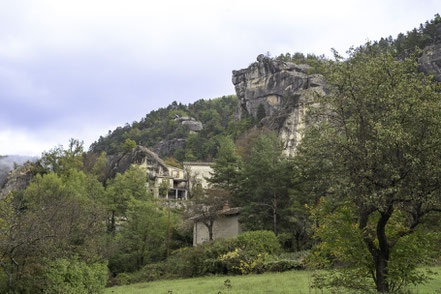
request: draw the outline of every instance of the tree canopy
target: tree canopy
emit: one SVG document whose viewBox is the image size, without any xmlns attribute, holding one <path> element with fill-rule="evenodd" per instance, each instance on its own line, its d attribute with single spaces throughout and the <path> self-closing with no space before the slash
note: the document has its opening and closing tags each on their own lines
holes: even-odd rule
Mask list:
<svg viewBox="0 0 441 294">
<path fill-rule="evenodd" d="M 331 92 L 328 96 L 316 97 L 317 104 L 311 108 L 311 124 L 299 149 L 299 161 L 305 179 L 309 180 L 311 194 L 324 197 L 315 207 L 322 212 L 315 214 L 319 225 L 316 232 L 322 242 L 320 247 L 336 258 L 350 255 L 350 262 L 341 275 L 334 276 L 334 285 L 343 285 L 342 279 L 368 287 L 370 278 L 379 292 L 393 291 L 405 284 L 421 282 L 421 276 L 416 269 L 416 264 L 431 255 L 417 254 L 410 248 L 420 248 L 432 234 L 425 231 L 423 224 L 430 215 L 441 211 L 441 88 L 432 78 L 417 71 L 417 58 L 413 56 L 397 61 L 391 53 L 378 50 L 364 51 L 352 50 L 348 59 L 344 60 L 336 54 L 336 60 L 327 62 L 325 75 Z M 404 259 L 407 266 L 401 266 Z M 344 231 L 344 223 L 349 224 Z"/>
</svg>

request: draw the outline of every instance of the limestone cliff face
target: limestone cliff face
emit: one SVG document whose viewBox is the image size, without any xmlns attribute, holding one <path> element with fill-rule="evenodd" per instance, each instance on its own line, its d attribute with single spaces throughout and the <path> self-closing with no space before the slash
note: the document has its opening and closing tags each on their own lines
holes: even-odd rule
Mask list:
<svg viewBox="0 0 441 294">
<path fill-rule="evenodd" d="M 262 108 L 265 112 L 265 118 L 261 121 L 266 125 L 278 132 L 279 136 L 284 141 L 284 149 L 285 153 L 291 155 L 295 153 L 296 147 L 300 140 L 301 132 L 304 126 L 304 118 L 306 111 L 306 105 L 312 103 L 312 99 L 314 92 L 324 94 L 326 90 L 324 86 L 323 78 L 319 75 L 311 75 L 307 73 L 308 65 L 298 65 L 293 63 L 276 61 L 263 55 L 259 55 L 256 62 L 245 69 L 234 71 L 232 81 L 235 86 L 236 94 L 239 100 L 237 118 L 242 119 L 248 115 L 252 115 L 256 118 L 262 115 Z"/>
</svg>

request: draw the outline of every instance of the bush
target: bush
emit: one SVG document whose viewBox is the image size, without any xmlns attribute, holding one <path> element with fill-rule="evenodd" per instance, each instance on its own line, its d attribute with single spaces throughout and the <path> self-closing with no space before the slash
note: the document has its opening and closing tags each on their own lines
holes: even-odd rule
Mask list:
<svg viewBox="0 0 441 294">
<path fill-rule="evenodd" d="M 206 258 L 206 254 L 204 246 L 198 246 L 196 247 L 189 247 L 176 250 L 164 263 L 165 267 L 164 269 L 168 275 L 173 275 L 176 277 L 190 278 L 191 277 L 201 276 L 207 273 L 209 271 L 204 266 L 204 262 Z"/>
<path fill-rule="evenodd" d="M 301 262 L 295 260 L 283 259 L 278 259 L 274 260 L 268 261 L 264 264 L 264 269 L 265 271 L 274 272 L 282 272 L 297 269 L 295 270 L 303 269 L 303 266 Z"/>
<path fill-rule="evenodd" d="M 103 263 L 97 263 L 89 265 L 82 261 L 63 259 L 63 258 L 48 262 L 47 270 L 44 275 L 44 279 L 46 284 L 45 288 L 43 292 L 47 294 L 53 293 L 78 294 L 103 293 L 108 275 L 107 265 Z"/>
<path fill-rule="evenodd" d="M 281 247 L 274 233 L 270 231 L 251 231 L 240 234 L 237 238 L 227 239 L 221 239 L 193 247 L 189 247 L 176 250 L 164 261 L 159 263 L 147 265 L 139 271 L 131 274 L 120 274 L 110 282 L 110 285 L 120 285 L 137 282 L 149 281 L 166 278 L 188 278 L 212 274 L 238 274 L 261 273 L 265 271 L 283 271 L 300 267 L 301 263 L 298 258 L 293 255 L 280 257 L 272 257 L 281 252 Z"/>
<path fill-rule="evenodd" d="M 256 256 L 259 254 L 277 254 L 281 252 L 281 247 L 277 238 L 272 231 L 259 230 L 261 231 L 251 231 L 240 234 L 237 238 L 237 247 L 248 252 L 248 253 Z"/>
<path fill-rule="evenodd" d="M 219 261 L 223 263 L 228 272 L 228 273 L 243 274 L 243 275 L 253 273 L 263 273 L 265 261 L 268 257 L 267 253 L 254 255 L 249 255 L 247 251 L 236 249 L 235 250 L 227 253 L 220 257 L 219 256 Z"/>
</svg>

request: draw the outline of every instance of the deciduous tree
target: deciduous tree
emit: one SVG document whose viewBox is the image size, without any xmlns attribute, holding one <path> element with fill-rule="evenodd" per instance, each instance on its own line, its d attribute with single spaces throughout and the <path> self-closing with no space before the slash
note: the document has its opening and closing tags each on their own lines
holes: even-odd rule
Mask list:
<svg viewBox="0 0 441 294">
<path fill-rule="evenodd" d="M 317 209 L 327 211 L 318 215 L 318 234 L 323 242 L 318 247 L 338 259 L 344 255 L 352 258 L 343 260 L 347 266 L 335 277 L 334 282 L 345 280 L 348 287 L 361 280 L 372 279 L 378 292 L 396 291 L 400 286 L 423 281 L 415 266 L 429 256 L 426 250 L 416 251 L 411 248 L 420 248 L 419 244 L 425 244 L 431 234 L 424 229 L 423 224 L 430 215 L 441 211 L 441 87 L 429 77 L 419 73 L 415 56 L 401 60 L 394 59 L 391 54 L 378 52 L 373 48 L 368 52 L 349 51 L 349 59 L 344 60 L 336 54 L 336 60 L 327 64 L 326 76 L 331 93 L 316 100 L 321 106 L 311 108 L 310 116 L 312 123 L 306 132 L 303 142 L 299 150 L 299 160 L 303 162 L 303 175 L 312 182 L 311 191 L 316 196 L 324 196 Z M 332 234 L 326 233 L 328 229 L 334 229 Z"/>
</svg>

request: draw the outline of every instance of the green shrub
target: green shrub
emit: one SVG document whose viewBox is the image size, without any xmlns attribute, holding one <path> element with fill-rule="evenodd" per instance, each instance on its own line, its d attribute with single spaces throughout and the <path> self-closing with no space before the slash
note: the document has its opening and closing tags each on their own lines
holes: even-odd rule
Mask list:
<svg viewBox="0 0 441 294">
<path fill-rule="evenodd" d="M 170 256 L 168 258 L 165 263 L 165 270 L 169 275 L 173 275 L 177 277 L 189 278 L 190 277 L 202 276 L 208 272 L 204 266 L 205 254 L 205 248 L 202 246 L 197 246 L 195 247 L 190 247 L 184 248 L 177 250 Z"/>
<path fill-rule="evenodd" d="M 102 263 L 97 263 L 89 265 L 82 261 L 63 259 L 64 258 L 48 262 L 47 270 L 44 275 L 44 279 L 46 284 L 43 293 L 48 294 L 56 293 L 75 294 L 103 293 L 107 278 L 108 273 L 106 264 Z"/>
<path fill-rule="evenodd" d="M 280 244 L 272 231 L 251 231 L 240 234 L 237 238 L 227 239 L 221 239 L 193 247 L 182 248 L 175 251 L 163 262 L 147 265 L 139 271 L 129 274 L 120 274 L 109 283 L 111 285 L 123 285 L 129 283 L 149 281 L 165 278 L 188 278 L 207 275 L 208 274 L 238 274 L 261 273 L 268 270 L 275 271 L 282 271 L 299 267 L 301 262 L 297 260 L 290 260 L 290 258 L 285 256 L 279 259 L 271 256 L 278 254 L 281 250 Z"/>
<path fill-rule="evenodd" d="M 301 262 L 295 260 L 283 259 L 279 259 L 277 260 L 273 260 L 265 262 L 264 266 L 264 270 L 267 272 L 282 272 L 297 269 L 303 269 L 303 266 Z"/>
<path fill-rule="evenodd" d="M 266 253 L 254 255 L 249 255 L 247 251 L 243 250 L 236 249 L 235 250 L 227 253 L 219 257 L 219 261 L 224 265 L 227 270 L 229 274 L 244 274 L 242 275 L 253 273 L 263 273 L 265 269 L 264 270 L 265 260 L 269 257 Z"/>
<path fill-rule="evenodd" d="M 237 245 L 239 248 L 248 252 L 248 254 L 252 254 L 256 256 L 259 254 L 277 254 L 281 252 L 281 247 L 277 238 L 272 231 L 259 230 L 261 231 L 251 231 L 240 234 L 237 238 Z"/>
<path fill-rule="evenodd" d="M 132 283 L 132 281 L 131 274 L 127 273 L 119 273 L 112 281 L 112 285 L 119 285 L 117 286 L 127 285 L 131 283 Z"/>
<path fill-rule="evenodd" d="M 166 276 L 166 273 L 164 269 L 164 262 L 162 263 L 158 263 L 146 265 L 141 271 L 136 272 L 132 274 L 132 278 L 133 282 L 151 281 L 160 279 L 161 277 Z"/>
</svg>

